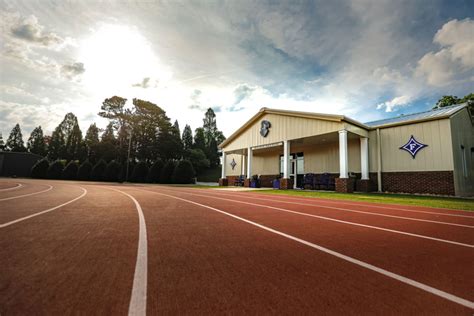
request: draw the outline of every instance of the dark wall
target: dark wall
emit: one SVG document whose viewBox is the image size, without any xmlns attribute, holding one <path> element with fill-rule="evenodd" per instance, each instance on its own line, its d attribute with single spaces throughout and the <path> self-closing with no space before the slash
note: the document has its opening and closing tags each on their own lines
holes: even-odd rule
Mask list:
<svg viewBox="0 0 474 316">
<path fill-rule="evenodd" d="M 9 152 L 0 152 L 0 176 L 8 176 L 29 177 L 30 175 L 32 166 L 39 160 L 44 158 L 38 155 L 29 153 Z"/>
</svg>

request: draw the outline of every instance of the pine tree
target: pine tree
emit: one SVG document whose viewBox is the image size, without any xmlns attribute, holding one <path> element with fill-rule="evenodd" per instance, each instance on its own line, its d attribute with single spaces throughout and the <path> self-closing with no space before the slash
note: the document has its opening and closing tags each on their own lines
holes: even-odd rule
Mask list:
<svg viewBox="0 0 474 316">
<path fill-rule="evenodd" d="M 6 147 L 3 139 L 2 133 L 0 133 L 0 151 L 5 151 L 6 148 L 4 147 Z"/>
<path fill-rule="evenodd" d="M 67 157 L 65 157 L 69 160 L 75 160 L 80 158 L 82 149 L 82 133 L 79 127 L 79 123 L 76 123 L 73 127 L 71 132 L 70 132 L 66 142 L 66 153 Z"/>
<path fill-rule="evenodd" d="M 84 140 L 87 150 L 87 157 L 93 161 L 95 161 L 94 157 L 95 157 L 99 148 L 99 142 L 100 144 L 99 135 L 99 128 L 95 125 L 97 124 L 93 123 L 89 127 L 86 133 Z"/>
<path fill-rule="evenodd" d="M 41 126 L 37 126 L 31 133 L 27 143 L 27 148 L 29 152 L 40 155 L 44 157 L 47 153 L 46 144 L 44 138 L 43 132 Z"/>
<path fill-rule="evenodd" d="M 12 130 L 8 139 L 7 138 L 6 146 L 10 151 L 15 152 L 25 152 L 26 150 L 22 136 L 22 134 L 21 129 L 19 124 L 16 124 L 14 128 Z"/>
<path fill-rule="evenodd" d="M 186 125 L 183 131 L 182 138 L 183 146 L 184 150 L 188 150 L 192 148 L 193 146 L 193 137 L 191 127 L 188 125 Z"/>
<path fill-rule="evenodd" d="M 195 130 L 194 142 L 194 146 L 192 146 L 196 149 L 200 149 L 204 152 L 206 152 L 206 141 L 205 136 L 204 129 L 200 127 Z"/>
<path fill-rule="evenodd" d="M 56 127 L 57 128 L 53 131 L 48 149 L 48 158 L 52 161 L 53 161 L 62 157 L 64 157 L 65 153 L 66 144 L 65 143 L 63 131 L 61 127 L 61 125 L 60 125 Z"/>
</svg>

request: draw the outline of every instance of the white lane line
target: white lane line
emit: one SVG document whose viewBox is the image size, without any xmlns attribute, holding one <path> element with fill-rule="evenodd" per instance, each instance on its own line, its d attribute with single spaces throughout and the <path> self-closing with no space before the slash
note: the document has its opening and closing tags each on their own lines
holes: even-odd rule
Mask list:
<svg viewBox="0 0 474 316">
<path fill-rule="evenodd" d="M 314 198 L 315 202 L 326 203 L 339 204 L 357 206 L 362 206 L 374 208 L 395 210 L 407 212 L 422 213 L 443 216 L 459 217 L 468 218 L 474 219 L 474 215 L 471 216 L 467 215 L 455 214 L 432 212 L 428 211 L 416 210 L 395 207 L 376 205 L 358 203 L 342 202 L 336 201 L 332 201 L 324 199 Z M 472 212 L 464 210 L 444 209 L 442 208 L 428 207 L 434 209 L 450 211 L 468 213 L 472 213 Z M 287 199 L 292 200 L 309 202 L 308 199 L 305 199 L 282 196 L 278 196 L 278 197 Z M 249 194 L 243 194 L 239 192 L 238 195 L 247 196 Z M 280 201 L 278 198 L 274 199 Z M 258 195 L 254 193 L 250 194 Z M 262 196 L 260 193 L 258 196 Z"/>
<path fill-rule="evenodd" d="M 395 218 L 399 219 L 417 221 L 438 224 L 454 226 L 469 228 L 474 228 L 474 226 L 454 223 L 437 221 L 424 219 L 413 218 L 393 215 L 363 211 L 351 209 L 327 206 L 316 204 L 295 202 L 291 202 L 282 200 L 278 200 L 265 198 L 245 196 L 241 198 L 247 198 L 257 200 L 276 202 L 290 204 L 306 206 L 310 206 L 316 208 L 324 208 L 338 210 L 346 212 L 351 212 L 365 214 L 374 216 L 378 216 Z M 235 195 L 225 194 L 220 194 L 218 195 L 227 196 L 231 196 L 235 197 Z"/>
<path fill-rule="evenodd" d="M 138 315 L 142 316 L 146 315 L 147 287 L 147 235 L 145 219 L 140 205 L 134 197 L 127 193 L 117 189 L 106 187 L 109 189 L 123 194 L 129 197 L 135 203 L 139 218 L 139 236 L 137 257 L 134 275 L 133 286 L 128 315 Z"/>
<path fill-rule="evenodd" d="M 5 191 L 13 190 L 18 189 L 24 185 L 20 183 L 17 183 L 16 186 L 8 188 L 2 189 L 0 189 L 0 191 L 4 192 Z"/>
<path fill-rule="evenodd" d="M 30 196 L 36 195 L 38 194 L 47 192 L 53 189 L 53 186 L 49 185 L 47 185 L 49 188 L 45 190 L 37 192 L 27 194 L 16 196 L 5 198 L 0 199 L 0 201 L 5 201 L 20 198 Z"/>
<path fill-rule="evenodd" d="M 295 211 L 261 204 L 257 204 L 253 203 L 230 199 L 217 197 L 209 195 L 204 195 L 186 192 L 185 193 L 191 195 L 199 196 L 207 198 L 211 198 L 244 204 L 261 207 L 272 209 L 284 212 L 291 213 L 304 216 L 312 217 L 335 222 L 351 225 L 374 229 L 383 231 L 405 235 L 413 237 L 437 241 L 455 245 L 462 246 L 470 248 L 474 248 L 474 245 L 457 242 L 428 236 L 411 233 L 374 226 L 336 219 L 322 216 Z M 144 190 L 150 192 L 155 192 L 153 191 Z"/>
<path fill-rule="evenodd" d="M 401 282 L 412 286 L 453 302 L 470 308 L 474 308 L 474 302 L 462 298 L 427 285 L 386 270 L 370 264 L 348 256 L 302 239 L 282 232 L 257 223 L 224 211 L 213 207 L 171 195 L 156 192 L 148 191 L 157 194 L 165 196 L 179 200 L 202 207 L 215 211 L 252 225 L 272 233 L 279 235 L 323 252 L 332 255 L 341 259 L 365 268 Z M 140 190 L 144 192 L 148 190 Z"/>
<path fill-rule="evenodd" d="M 81 187 L 80 187 L 83 191 L 83 192 L 80 196 L 73 199 L 67 202 L 49 209 L 20 218 L 3 224 L 0 224 L 0 228 L 4 228 L 6 227 L 25 220 L 44 214 L 52 211 L 57 209 L 74 202 L 80 199 L 86 195 L 87 194 L 87 190 Z"/>
</svg>

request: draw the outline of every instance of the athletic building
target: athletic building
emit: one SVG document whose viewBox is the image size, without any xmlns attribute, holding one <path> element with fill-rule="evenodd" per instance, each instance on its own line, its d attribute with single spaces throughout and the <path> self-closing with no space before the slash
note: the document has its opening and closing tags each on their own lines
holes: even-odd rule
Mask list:
<svg viewBox="0 0 474 316">
<path fill-rule="evenodd" d="M 409 115 L 404 115 L 389 119 L 365 123 L 358 122 L 345 116 L 271 109 L 263 108 L 219 146 L 222 152 L 222 175 L 219 185 L 233 185 L 241 183 L 246 186 L 254 185 L 256 178 L 261 187 L 298 188 L 308 187 L 334 190 L 338 192 L 368 191 L 439 194 L 444 195 L 474 196 L 474 104 L 462 104 Z"/>
</svg>

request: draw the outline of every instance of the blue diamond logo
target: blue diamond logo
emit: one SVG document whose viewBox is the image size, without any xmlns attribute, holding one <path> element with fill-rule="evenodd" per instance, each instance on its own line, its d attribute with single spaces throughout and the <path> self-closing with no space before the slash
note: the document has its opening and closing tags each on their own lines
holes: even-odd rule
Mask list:
<svg viewBox="0 0 474 316">
<path fill-rule="evenodd" d="M 406 144 L 401 147 L 400 148 L 400 149 L 408 151 L 412 156 L 413 160 L 414 159 L 417 153 L 422 149 L 428 146 L 428 145 L 420 143 L 411 135 L 410 139 Z"/>
<path fill-rule="evenodd" d="M 235 160 L 234 158 L 230 164 L 232 168 L 233 171 L 234 169 L 237 164 L 235 161 Z"/>
</svg>

